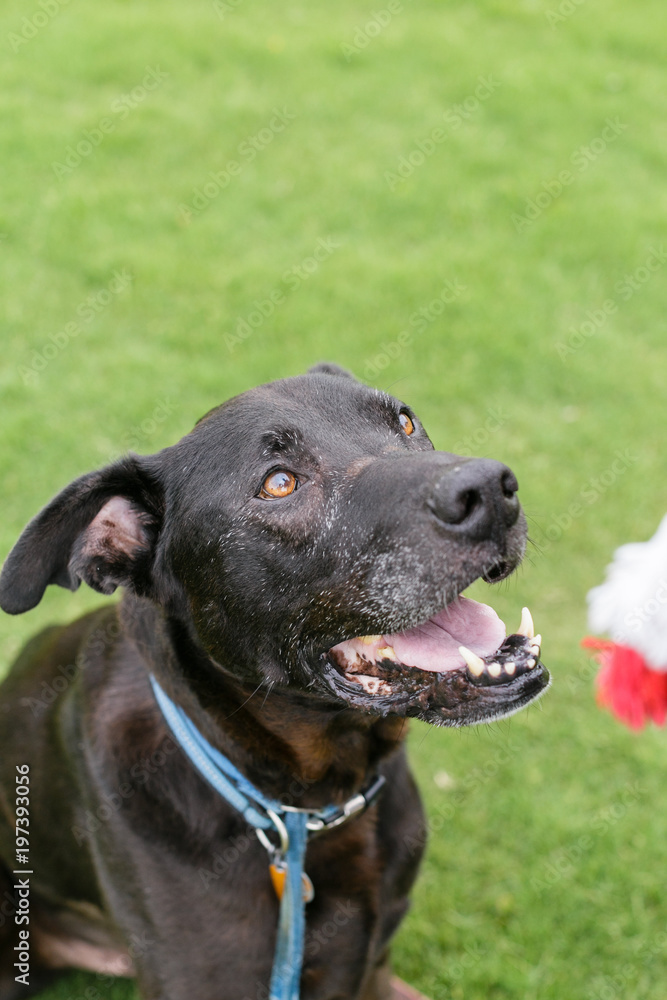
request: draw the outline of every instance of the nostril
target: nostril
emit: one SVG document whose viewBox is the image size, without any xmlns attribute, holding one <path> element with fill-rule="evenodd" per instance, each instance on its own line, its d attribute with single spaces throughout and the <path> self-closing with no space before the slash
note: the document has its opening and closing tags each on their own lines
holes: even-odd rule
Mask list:
<svg viewBox="0 0 667 1000">
<path fill-rule="evenodd" d="M 513 499 L 519 488 L 518 482 L 514 474 L 508 469 L 504 471 L 504 472 L 501 478 L 501 487 L 503 494 L 506 499 Z"/>
<path fill-rule="evenodd" d="M 482 575 L 482 578 L 488 583 L 495 583 L 504 578 L 508 575 L 510 568 L 507 562 L 503 561 L 499 561 Z"/>
<path fill-rule="evenodd" d="M 482 490 L 475 485 L 451 483 L 446 477 L 437 486 L 432 497 L 426 502 L 438 519 L 451 526 L 462 526 L 473 521 L 482 514 L 485 506 L 485 499 Z"/>
<path fill-rule="evenodd" d="M 518 520 L 520 509 L 517 495 L 518 485 L 515 475 L 508 468 L 492 460 L 471 459 L 462 460 L 445 471 L 435 485 L 427 504 L 438 520 L 450 529 L 476 539 L 495 537 L 499 538 Z"/>
<path fill-rule="evenodd" d="M 477 510 L 483 506 L 483 497 L 477 489 L 466 489 L 458 491 L 446 492 L 438 489 L 435 496 L 427 501 L 427 505 L 440 520 L 449 525 L 460 525 L 470 520 Z"/>
<path fill-rule="evenodd" d="M 470 489 L 462 492 L 459 498 L 459 506 L 461 510 L 461 514 L 459 519 L 453 523 L 460 523 L 468 519 L 483 502 L 480 492 L 474 489 Z"/>
</svg>

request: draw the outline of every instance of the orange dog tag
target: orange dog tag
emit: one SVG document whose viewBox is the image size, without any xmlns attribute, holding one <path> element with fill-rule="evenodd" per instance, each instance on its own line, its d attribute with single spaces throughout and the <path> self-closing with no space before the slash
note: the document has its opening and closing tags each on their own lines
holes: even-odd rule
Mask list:
<svg viewBox="0 0 667 1000">
<path fill-rule="evenodd" d="M 282 900 L 287 872 L 287 867 L 283 865 L 278 866 L 272 862 L 269 867 L 272 884 L 278 900 Z M 302 873 L 302 891 L 304 904 L 312 901 L 314 897 L 314 888 L 312 882 L 306 873 Z"/>
</svg>

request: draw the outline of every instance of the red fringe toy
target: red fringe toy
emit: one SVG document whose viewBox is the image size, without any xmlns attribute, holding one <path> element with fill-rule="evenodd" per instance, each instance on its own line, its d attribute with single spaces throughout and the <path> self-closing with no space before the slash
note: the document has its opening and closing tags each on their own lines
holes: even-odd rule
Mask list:
<svg viewBox="0 0 667 1000">
<path fill-rule="evenodd" d="M 620 720 L 634 730 L 641 729 L 649 720 L 660 726 L 665 724 L 667 717 L 667 515 L 653 538 L 646 542 L 624 545 L 617 550 L 608 569 L 606 582 L 588 594 L 590 627 L 597 632 L 607 632 L 613 639 L 608 641 L 587 637 L 581 643 L 586 648 L 592 650 L 601 667 L 597 680 L 599 703 L 609 708 Z"/>
</svg>

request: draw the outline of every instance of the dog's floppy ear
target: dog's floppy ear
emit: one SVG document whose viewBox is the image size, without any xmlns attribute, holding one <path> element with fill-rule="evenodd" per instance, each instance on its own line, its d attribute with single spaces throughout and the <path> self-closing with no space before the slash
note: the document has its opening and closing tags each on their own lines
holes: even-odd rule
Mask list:
<svg viewBox="0 0 667 1000">
<path fill-rule="evenodd" d="M 83 476 L 72 483 L 50 502 L 27 526 L 7 558 L 0 576 L 0 607 L 11 615 L 25 612 L 38 604 L 47 586 L 52 583 L 76 591 L 82 579 L 100 593 L 110 594 L 121 584 L 145 595 L 149 590 L 155 542 L 160 528 L 163 499 L 159 483 L 137 456 L 130 456 L 103 469 Z"/>
<path fill-rule="evenodd" d="M 307 374 L 327 374 L 332 376 L 343 377 L 356 381 L 355 376 L 350 372 L 337 364 L 330 362 L 321 362 L 308 369 Z"/>
</svg>

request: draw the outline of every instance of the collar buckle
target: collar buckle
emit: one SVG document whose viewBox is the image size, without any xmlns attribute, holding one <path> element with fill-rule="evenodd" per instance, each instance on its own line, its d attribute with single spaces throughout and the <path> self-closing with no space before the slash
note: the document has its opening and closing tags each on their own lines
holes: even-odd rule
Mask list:
<svg viewBox="0 0 667 1000">
<path fill-rule="evenodd" d="M 307 824 L 307 829 L 313 834 L 318 834 L 337 828 L 362 813 L 374 803 L 386 784 L 386 779 L 381 775 L 376 775 L 366 788 L 352 797 L 336 810 L 331 813 L 327 812 L 319 815 L 313 814 Z"/>
</svg>

